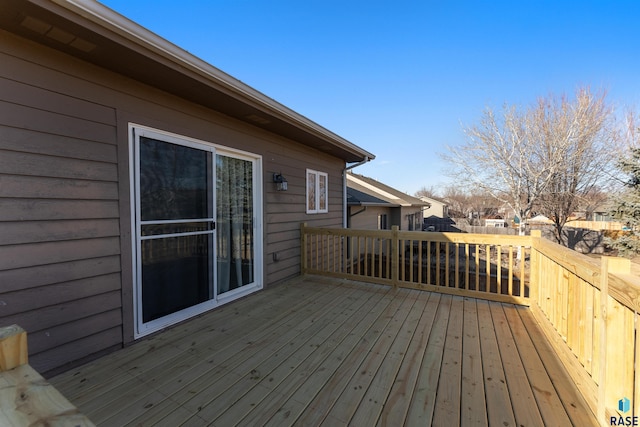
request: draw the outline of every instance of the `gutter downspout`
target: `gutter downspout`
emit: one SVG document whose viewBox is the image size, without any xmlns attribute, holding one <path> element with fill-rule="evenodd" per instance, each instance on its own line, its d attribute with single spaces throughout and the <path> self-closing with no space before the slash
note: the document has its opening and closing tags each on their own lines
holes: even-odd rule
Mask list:
<svg viewBox="0 0 640 427">
<path fill-rule="evenodd" d="M 367 156 L 365 156 L 363 160 L 359 162 L 346 167 L 345 166 L 345 171 L 347 171 L 359 166 L 360 166 L 370 161 L 371 159 Z"/>
<path fill-rule="evenodd" d="M 347 180 L 346 175 L 347 171 L 359 166 L 363 165 L 371 160 L 368 156 L 365 156 L 363 160 L 354 164 L 345 167 L 342 174 L 343 180 L 343 228 L 348 228 L 347 207 Z"/>
</svg>

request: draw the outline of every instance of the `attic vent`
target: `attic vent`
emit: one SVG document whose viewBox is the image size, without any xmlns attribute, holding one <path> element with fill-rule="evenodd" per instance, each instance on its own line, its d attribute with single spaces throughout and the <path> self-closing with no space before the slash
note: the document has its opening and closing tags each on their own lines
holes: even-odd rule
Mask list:
<svg viewBox="0 0 640 427">
<path fill-rule="evenodd" d="M 270 123 L 270 121 L 269 120 L 254 114 L 252 114 L 245 117 L 245 118 L 256 123 L 265 125 L 266 124 Z"/>
<path fill-rule="evenodd" d="M 89 52 L 96 48 L 96 45 L 63 30 L 31 16 L 26 16 L 21 23 L 22 26 L 56 41 L 63 44 L 71 46 L 84 52 Z"/>
</svg>

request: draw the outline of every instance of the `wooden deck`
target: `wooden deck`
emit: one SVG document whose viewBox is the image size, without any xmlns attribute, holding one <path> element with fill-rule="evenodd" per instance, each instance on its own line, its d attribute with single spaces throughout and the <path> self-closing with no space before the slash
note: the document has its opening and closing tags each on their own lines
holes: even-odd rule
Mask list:
<svg viewBox="0 0 640 427">
<path fill-rule="evenodd" d="M 67 397 L 98 426 L 153 425 L 180 426 L 284 425 L 425 426 L 483 425 L 502 426 L 584 426 L 598 425 L 537 327 L 527 307 L 412 290 L 313 276 L 297 279 L 233 303 L 50 380 Z"/>
</svg>

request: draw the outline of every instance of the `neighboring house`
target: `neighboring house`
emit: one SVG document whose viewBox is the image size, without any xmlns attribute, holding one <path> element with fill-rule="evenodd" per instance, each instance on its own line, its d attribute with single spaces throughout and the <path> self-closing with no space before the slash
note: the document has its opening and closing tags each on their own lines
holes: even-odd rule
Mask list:
<svg viewBox="0 0 640 427">
<path fill-rule="evenodd" d="M 484 226 L 487 227 L 500 228 L 504 228 L 508 226 L 507 222 L 502 216 L 498 215 L 491 215 L 484 219 Z"/>
<path fill-rule="evenodd" d="M 415 197 L 406 194 L 373 179 L 349 172 L 347 176 L 347 223 L 350 228 L 363 229 L 389 229 L 396 224 L 400 230 L 422 230 L 423 211 L 429 204 Z"/>
<path fill-rule="evenodd" d="M 429 204 L 429 207 L 425 208 L 424 213 L 425 218 L 432 217 L 430 216 L 441 218 L 449 218 L 448 205 L 445 201 L 430 197 L 423 196 L 419 199 Z"/>
<path fill-rule="evenodd" d="M 0 325 L 18 324 L 29 332 L 30 363 L 39 371 L 51 373 L 125 346 L 142 337 L 300 273 L 300 224 L 342 227 L 344 215 L 344 175 L 347 164 L 369 160 L 373 155 L 94 1 L 3 0 L 0 15 L 0 317 Z"/>
<path fill-rule="evenodd" d="M 615 209 L 612 204 L 604 204 L 596 207 L 593 211 L 588 214 L 585 214 L 588 221 L 603 221 L 607 222 L 616 220 L 613 217 L 612 213 Z"/>
</svg>

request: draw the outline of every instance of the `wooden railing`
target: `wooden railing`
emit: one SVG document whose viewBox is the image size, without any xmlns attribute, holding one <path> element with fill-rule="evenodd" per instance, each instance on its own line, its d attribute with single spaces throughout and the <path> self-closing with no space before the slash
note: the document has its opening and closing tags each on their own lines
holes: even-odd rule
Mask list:
<svg viewBox="0 0 640 427">
<path fill-rule="evenodd" d="M 302 224 L 302 273 L 319 274 L 485 299 L 528 305 L 556 353 L 601 424 L 612 425 L 611 417 L 633 417 L 640 416 L 640 285 L 639 279 L 631 275 L 629 260 L 607 257 L 593 259 L 541 238 L 539 231 L 533 231 L 531 236 L 506 236 L 454 233 L 408 232 L 394 230 L 361 230 L 308 227 Z"/>
<path fill-rule="evenodd" d="M 532 310 L 548 339 L 593 411 L 604 425 L 611 425 L 611 417 L 640 417 L 640 341 L 638 313 L 640 309 L 640 280 L 630 274 L 630 263 L 627 259 L 603 257 L 599 260 L 584 256 L 540 237 L 535 235 L 532 240 L 532 297 L 537 303 L 532 305 Z M 629 409 L 625 411 L 624 399 L 628 399 Z"/>
<path fill-rule="evenodd" d="M 95 425 L 86 417 L 36 371 L 28 364 L 27 343 L 27 336 L 25 331 L 17 325 L 12 325 L 7 327 L 0 327 L 0 424 L 4 426 L 58 426 L 89 427 Z"/>
<path fill-rule="evenodd" d="M 516 236 L 507 236 L 453 233 L 411 232 L 399 231 L 396 226 L 391 230 L 362 230 L 327 228 L 312 228 L 302 225 L 302 273 L 315 273 L 399 286 L 522 304 L 529 305 L 528 264 L 530 249 L 530 239 Z"/>
</svg>

